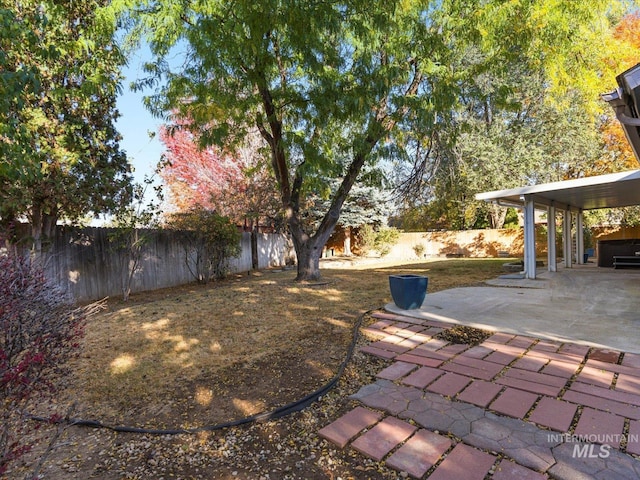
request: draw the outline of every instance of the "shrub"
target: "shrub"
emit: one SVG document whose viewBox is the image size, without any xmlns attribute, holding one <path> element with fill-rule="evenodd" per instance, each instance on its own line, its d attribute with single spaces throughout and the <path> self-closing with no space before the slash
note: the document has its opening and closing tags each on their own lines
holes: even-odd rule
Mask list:
<svg viewBox="0 0 640 480">
<path fill-rule="evenodd" d="M 114 229 L 108 236 L 109 241 L 114 251 L 118 253 L 118 258 L 121 286 L 124 301 L 128 301 L 130 296 L 134 277 L 141 269 L 145 247 L 151 241 L 154 229 L 159 227 L 160 205 L 164 198 L 161 186 L 154 187 L 157 201 L 152 199 L 145 204 L 145 197 L 148 187 L 153 185 L 154 175 L 145 177 L 144 184 L 135 184 L 133 188 L 133 201 L 129 204 L 120 205 L 115 214 L 112 222 Z"/>
<path fill-rule="evenodd" d="M 395 228 L 391 227 L 389 228 L 382 228 L 376 232 L 376 248 L 379 252 L 381 256 L 386 256 L 390 251 L 392 246 L 397 243 L 400 236 L 400 232 Z"/>
<path fill-rule="evenodd" d="M 0 254 L 0 476 L 8 469 L 9 463 L 21 457 L 33 447 L 34 441 L 26 440 L 36 425 L 25 420 L 24 409 L 29 402 L 46 400 L 54 396 L 63 375 L 67 373 L 66 363 L 78 350 L 86 319 L 96 305 L 77 309 L 61 290 L 47 281 L 41 269 L 32 266 L 27 258 Z"/>
<path fill-rule="evenodd" d="M 200 283 L 208 283 L 211 278 L 219 279 L 225 277 L 228 272 L 229 260 L 233 257 L 238 257 L 241 251 L 240 241 L 241 234 L 236 226 L 228 218 L 202 208 L 197 207 L 185 212 L 172 215 L 168 227 L 181 231 L 184 244 L 186 265 L 194 278 Z"/>
<path fill-rule="evenodd" d="M 360 228 L 357 236 L 358 242 L 358 247 L 362 255 L 366 255 L 373 249 L 377 250 L 380 255 L 383 256 L 387 255 L 390 251 L 392 246 L 399 240 L 400 232 L 395 228 L 382 228 L 376 231 L 373 226 L 365 224 Z"/>
<path fill-rule="evenodd" d="M 370 252 L 375 246 L 376 233 L 372 225 L 365 224 L 360 227 L 357 236 L 357 245 L 361 255 L 365 256 L 369 254 Z"/>
<path fill-rule="evenodd" d="M 425 251 L 425 245 L 420 243 L 413 246 L 414 253 L 415 253 L 418 258 L 422 258 Z"/>
</svg>

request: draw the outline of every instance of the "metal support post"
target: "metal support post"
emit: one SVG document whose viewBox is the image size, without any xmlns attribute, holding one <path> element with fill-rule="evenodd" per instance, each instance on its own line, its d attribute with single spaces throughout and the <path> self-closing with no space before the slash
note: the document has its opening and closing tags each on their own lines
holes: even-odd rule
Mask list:
<svg viewBox="0 0 640 480">
<path fill-rule="evenodd" d="M 531 198 L 525 197 L 524 212 L 524 256 L 525 278 L 532 279 L 536 279 L 536 260 L 535 237 L 535 212 L 534 203 Z"/>
<path fill-rule="evenodd" d="M 557 267 L 556 234 L 556 210 L 555 206 L 549 206 L 547 212 L 548 219 L 547 220 L 547 253 L 548 271 L 553 272 L 557 272 Z"/>
<path fill-rule="evenodd" d="M 564 264 L 566 268 L 572 268 L 572 233 L 571 229 L 572 225 L 572 215 L 570 210 L 566 209 L 564 212 L 563 225 L 563 248 Z"/>
</svg>

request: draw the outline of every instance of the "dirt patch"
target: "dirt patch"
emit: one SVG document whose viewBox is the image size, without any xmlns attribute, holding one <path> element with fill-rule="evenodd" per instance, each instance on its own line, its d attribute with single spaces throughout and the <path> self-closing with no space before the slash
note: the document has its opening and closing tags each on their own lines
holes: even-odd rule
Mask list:
<svg viewBox="0 0 640 480">
<path fill-rule="evenodd" d="M 456 325 L 456 326 L 435 335 L 434 337 L 440 339 L 456 344 L 465 344 L 473 346 L 479 345 L 491 336 L 494 332 L 484 330 L 468 326 L 460 325 Z"/>
</svg>

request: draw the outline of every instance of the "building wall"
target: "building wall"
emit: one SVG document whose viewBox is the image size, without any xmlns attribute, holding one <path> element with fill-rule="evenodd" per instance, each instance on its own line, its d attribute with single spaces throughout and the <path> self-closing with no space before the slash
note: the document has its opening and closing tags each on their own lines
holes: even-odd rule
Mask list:
<svg viewBox="0 0 640 480">
<path fill-rule="evenodd" d="M 593 227 L 592 229 L 594 240 L 617 240 L 640 239 L 640 226 L 629 227 L 613 226 L 608 227 Z"/>
<path fill-rule="evenodd" d="M 417 257 L 414 247 L 420 243 L 423 247 L 423 258 L 454 256 L 484 258 L 492 258 L 504 256 L 513 257 L 523 257 L 524 247 L 524 235 L 522 227 L 517 229 L 491 229 L 456 231 L 420 232 L 407 232 L 401 233 L 398 243 L 392 247 L 386 258 L 393 259 L 416 259 Z M 325 251 L 325 256 L 343 254 L 344 231 L 337 231 L 330 240 Z M 536 245 L 537 255 L 542 256 L 546 255 L 547 247 L 546 228 L 536 227 Z M 357 237 L 352 236 L 351 241 L 354 250 L 357 251 Z"/>
</svg>

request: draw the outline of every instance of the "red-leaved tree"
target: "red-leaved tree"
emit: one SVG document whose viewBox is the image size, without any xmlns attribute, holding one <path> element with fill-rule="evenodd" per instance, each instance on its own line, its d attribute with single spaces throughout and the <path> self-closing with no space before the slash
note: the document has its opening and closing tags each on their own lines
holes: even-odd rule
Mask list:
<svg viewBox="0 0 640 480">
<path fill-rule="evenodd" d="M 198 135 L 190 130 L 188 122 L 178 121 L 172 127 L 164 126 L 160 131 L 160 138 L 166 149 L 164 156 L 165 163 L 160 172 L 168 194 L 168 199 L 177 212 L 187 212 L 196 207 L 214 211 L 221 215 L 231 218 L 234 222 L 251 227 L 259 221 L 266 222 L 272 225 L 277 224 L 281 206 L 276 194 L 275 180 L 268 170 L 265 160 L 259 153 L 260 138 L 257 133 L 248 139 L 244 145 L 225 152 L 215 147 L 200 148 Z"/>
<path fill-rule="evenodd" d="M 12 255 L 0 254 L 0 478 L 5 473 L 11 463 L 31 450 L 35 442 L 33 432 L 37 425 L 25 418 L 25 409 L 32 402 L 45 400 L 54 396 L 60 385 L 60 380 L 67 372 L 67 361 L 78 351 L 79 342 L 83 335 L 86 318 L 95 311 L 99 304 L 77 308 L 61 290 L 47 281 L 42 270 L 32 265 L 28 258 Z M 60 415 L 53 415 L 50 420 L 55 422 Z"/>
<path fill-rule="evenodd" d="M 223 190 L 241 182 L 243 176 L 242 171 L 245 166 L 241 164 L 241 159 L 222 153 L 218 149 L 211 147 L 204 149 L 199 148 L 197 138 L 186 128 L 177 127 L 171 129 L 165 126 L 160 129 L 160 138 L 166 148 L 165 156 L 166 164 L 161 171 L 161 175 L 168 190 L 170 201 L 180 211 L 184 211 L 195 205 L 210 209 L 214 208 L 212 197 L 219 194 Z"/>
</svg>

